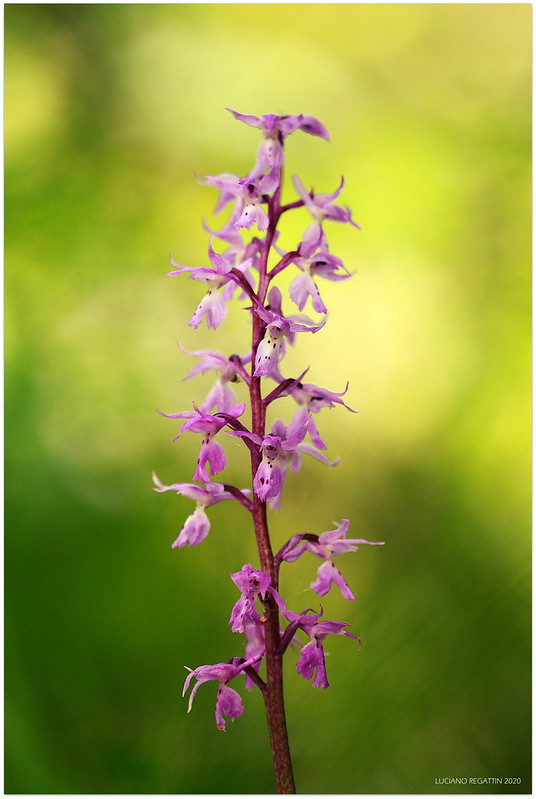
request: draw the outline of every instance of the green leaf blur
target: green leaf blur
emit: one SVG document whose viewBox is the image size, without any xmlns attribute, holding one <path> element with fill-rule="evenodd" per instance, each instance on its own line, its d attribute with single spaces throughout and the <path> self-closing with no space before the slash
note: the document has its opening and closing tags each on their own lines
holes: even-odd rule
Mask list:
<svg viewBox="0 0 536 799">
<path fill-rule="evenodd" d="M 300 337 L 283 368 L 286 375 L 310 366 L 309 380 L 338 391 L 350 380 L 347 400 L 358 416 L 337 408 L 316 418 L 330 455 L 343 457 L 336 470 L 311 461 L 288 479 L 281 512 L 271 517 L 275 547 L 297 531 L 321 532 L 343 517 L 352 518 L 351 536 L 387 542 L 343 557 L 339 564 L 358 599 L 350 605 L 333 590 L 323 601 L 327 618 L 347 620 L 364 642 L 360 652 L 349 638 L 329 641 L 329 691 L 316 690 L 294 672 L 295 654 L 287 657 L 286 696 L 298 791 L 306 793 L 458 793 L 460 786 L 435 783 L 443 777 L 521 778 L 521 785 L 464 785 L 462 793 L 530 793 L 530 273 L 531 5 L 187 4 L 6 4 L 5 15 L 6 724 L 5 791 L 11 793 L 272 793 L 274 786 L 261 697 L 245 694 L 246 713 L 222 735 L 214 726 L 214 685 L 202 686 L 190 715 L 180 694 L 187 667 L 217 662 L 241 653 L 241 640 L 226 625 L 237 592 L 227 575 L 257 558 L 247 513 L 228 502 L 211 510 L 212 532 L 203 546 L 179 551 L 169 549 L 192 505 L 186 499 L 151 492 L 151 469 L 166 483 L 190 480 L 198 444 L 195 435 L 172 444 L 179 426 L 153 412 L 186 410 L 207 392 L 211 377 L 181 382 L 192 361 L 175 347 L 247 351 L 247 319 L 238 302 L 219 331 L 186 327 L 201 290 L 193 280 L 163 277 L 170 251 L 182 264 L 207 265 L 207 240 L 200 219 L 211 218 L 216 194 L 195 182 L 194 173 L 247 172 L 253 161 L 259 134 L 231 118 L 225 105 L 246 113 L 308 113 L 327 125 L 332 144 L 298 133 L 287 139 L 287 198 L 293 172 L 318 191 L 334 191 L 344 173 L 346 201 L 363 231 L 332 224 L 328 231 L 331 248 L 356 275 L 346 283 L 321 285 L 331 315 L 324 331 Z M 318 604 L 308 588 L 318 563 L 306 559 L 283 568 L 283 593 L 294 610 Z M 229 482 L 247 486 L 248 458 L 240 441 L 227 440 Z M 306 213 L 289 214 L 281 245 L 294 245 L 307 223 Z M 279 399 L 272 409 L 288 422 L 291 401 Z"/>
</svg>

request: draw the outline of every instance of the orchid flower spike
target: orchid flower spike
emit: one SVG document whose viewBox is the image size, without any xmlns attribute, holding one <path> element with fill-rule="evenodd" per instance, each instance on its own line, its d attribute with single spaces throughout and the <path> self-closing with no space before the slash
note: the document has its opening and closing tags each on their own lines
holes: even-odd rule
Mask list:
<svg viewBox="0 0 536 799">
<path fill-rule="evenodd" d="M 329 634 L 358 638 L 347 630 L 348 622 L 323 620 L 324 609 L 293 612 L 279 593 L 279 570 L 282 562 L 292 563 L 307 552 L 321 561 L 309 588 L 322 598 L 336 585 L 345 599 L 354 600 L 354 594 L 334 562 L 339 555 L 357 550 L 361 544 L 378 545 L 384 543 L 348 538 L 349 518 L 318 534 L 306 532 L 292 534 L 276 555 L 268 530 L 269 511 L 279 509 L 287 472 L 298 472 L 306 454 L 326 465 L 336 466 L 340 459 L 328 460 L 326 446 L 315 423 L 316 413 L 340 405 L 353 412 L 343 399 L 347 391 L 335 392 L 303 381 L 310 366 L 285 379 L 279 368 L 288 346 L 294 346 L 298 333 L 317 333 L 327 322 L 327 307 L 319 289 L 319 281 L 342 282 L 352 276 L 342 260 L 330 251 L 325 229 L 331 221 L 358 227 L 349 208 L 338 204 L 345 178 L 333 193 L 314 193 L 295 175 L 292 182 L 299 198 L 289 201 L 282 200 L 285 138 L 298 131 L 329 141 L 328 131 L 316 117 L 305 115 L 247 115 L 228 108 L 235 119 L 258 130 L 261 140 L 250 172 L 196 176 L 200 183 L 217 190 L 215 214 L 226 213 L 213 231 L 203 219 L 203 228 L 208 237 L 208 266 L 190 267 L 172 261 L 167 276 L 185 276 L 204 285 L 204 292 L 187 325 L 197 330 L 205 320 L 208 329 L 217 330 L 228 316 L 228 303 L 237 298 L 247 316 L 249 349 L 244 356 L 225 354 L 217 349 L 186 350 L 179 344 L 180 351 L 196 359 L 184 380 L 211 372 L 215 381 L 202 402 L 192 402 L 192 410 L 160 414 L 182 422 L 174 442 L 185 432 L 201 433 L 201 443 L 192 481 L 164 485 L 153 472 L 154 492 L 175 492 L 195 504 L 171 547 L 178 549 L 199 545 L 211 532 L 210 507 L 225 500 L 237 500 L 250 514 L 259 553 L 260 569 L 248 563 L 230 576 L 239 593 L 228 618 L 232 631 L 239 634 L 242 656 L 188 670 L 182 696 L 189 691 L 188 712 L 202 683 L 217 682 L 215 717 L 219 731 L 244 713 L 242 697 L 229 683 L 244 676 L 246 690 L 259 686 L 265 700 L 279 793 L 295 793 L 283 709 L 281 658 L 289 646 L 299 651 L 295 671 L 316 688 L 328 688 L 324 643 Z M 250 489 L 212 480 L 227 466 L 227 455 L 217 436 L 221 431 L 242 441 L 250 451 Z M 280 241 L 280 218 L 302 207 L 311 218 L 295 248 L 284 250 Z M 288 268 L 289 297 L 299 312 L 288 316 L 283 311 L 283 296 L 275 281 Z M 279 408 L 290 402 L 290 418 L 271 418 L 274 401 Z M 246 402 L 238 402 L 233 387 L 241 382 L 240 390 L 248 394 L 249 405 L 245 423 Z M 320 317 L 319 323 L 303 314 L 309 304 Z M 267 389 L 264 377 L 277 383 Z M 235 452 L 244 449 L 234 440 Z"/>
</svg>

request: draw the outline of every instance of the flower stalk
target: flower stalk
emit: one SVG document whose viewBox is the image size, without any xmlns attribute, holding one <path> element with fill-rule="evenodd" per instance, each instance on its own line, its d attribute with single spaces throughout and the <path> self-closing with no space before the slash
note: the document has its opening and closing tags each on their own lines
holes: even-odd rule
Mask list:
<svg viewBox="0 0 536 799">
<path fill-rule="evenodd" d="M 204 227 L 211 236 L 208 251 L 211 267 L 188 267 L 175 263 L 167 276 L 185 275 L 206 285 L 206 291 L 188 323 L 196 330 L 205 319 L 208 328 L 216 330 L 227 317 L 227 305 L 238 291 L 239 299 L 248 301 L 251 326 L 249 353 L 227 357 L 217 350 L 181 351 L 199 360 L 186 377 L 214 370 L 217 381 L 201 405 L 176 413 L 160 413 L 168 418 L 184 420 L 175 440 L 185 431 L 201 434 L 202 439 L 192 483 L 162 484 L 154 474 L 156 492 L 172 491 L 197 503 L 172 546 L 178 548 L 200 544 L 211 530 L 207 509 L 222 500 L 236 500 L 251 515 L 260 569 L 247 564 L 230 576 L 241 594 L 228 619 L 233 632 L 243 635 L 245 653 L 223 662 L 188 670 L 183 695 L 191 688 L 188 711 L 200 684 L 210 680 L 218 681 L 215 713 L 217 729 L 226 730 L 226 718 L 233 721 L 245 712 L 241 694 L 228 683 L 245 677 L 245 689 L 259 688 L 263 695 L 278 793 L 296 793 L 286 724 L 283 685 L 283 657 L 289 649 L 301 647 L 295 671 L 318 688 L 328 688 L 323 642 L 329 634 L 359 638 L 344 629 L 349 623 L 322 620 L 323 610 L 291 611 L 280 594 L 279 572 L 282 562 L 291 563 L 308 552 L 323 560 L 310 589 L 323 598 L 335 584 L 347 600 L 355 597 L 332 558 L 357 549 L 359 544 L 384 543 L 346 538 L 349 519 L 322 533 L 296 533 L 274 553 L 268 525 L 268 511 L 278 511 L 288 471 L 299 471 L 303 454 L 332 467 L 340 462 L 329 460 L 313 415 L 339 404 L 351 411 L 342 399 L 347 390 L 335 392 L 302 381 L 308 368 L 298 377 L 284 377 L 279 370 L 288 345 L 294 346 L 297 333 L 316 333 L 325 325 L 327 312 L 316 282 L 318 278 L 341 282 L 352 275 L 330 251 L 324 228 L 326 220 L 356 225 L 349 209 L 335 204 L 344 185 L 344 178 L 333 195 L 309 193 L 296 175 L 292 181 L 300 199 L 281 204 L 285 137 L 298 130 L 329 141 L 327 130 L 316 118 L 308 116 L 245 115 L 229 109 L 236 119 L 261 131 L 262 138 L 253 169 L 243 178 L 225 173 L 199 180 L 220 191 L 216 214 L 231 203 L 233 208 L 226 224 L 217 232 Z M 251 488 L 241 488 L 211 479 L 225 469 L 227 457 L 221 442 L 225 434 L 240 438 L 250 452 Z M 313 218 L 297 245 L 285 252 L 278 245 L 282 215 L 304 206 Z M 298 406 L 287 425 L 280 418 L 266 431 L 266 409 L 275 399 L 293 399 Z M 284 315 L 281 291 L 270 283 L 286 269 L 296 270 L 288 291 L 300 314 Z M 250 428 L 242 418 L 248 402 L 237 402 L 231 384 L 246 384 L 251 416 Z M 316 323 L 300 312 L 309 304 L 324 317 Z M 246 244 L 241 233 L 256 226 L 259 232 Z M 213 247 L 214 238 L 229 245 L 222 255 Z M 269 263 L 273 251 L 280 257 L 270 270 Z M 304 644 L 297 635 L 304 635 L 310 640 Z"/>
<path fill-rule="evenodd" d="M 266 688 L 263 693 L 278 794 L 292 794 L 296 793 L 286 722 L 283 686 L 283 669 L 282 656 L 279 652 L 280 640 L 280 624 L 278 606 L 269 595 L 263 603 L 266 670 L 267 675 Z M 274 558 L 272 550 L 268 525 L 266 502 L 261 500 L 255 492 L 253 503 L 253 523 L 262 571 L 270 575 L 272 585 L 277 592 L 279 586 L 279 567 Z M 263 305 L 270 277 L 267 272 L 268 260 L 280 212 L 279 205 L 282 177 L 282 167 L 279 171 L 279 184 L 269 205 L 269 218 L 267 236 L 261 257 L 259 281 L 259 302 Z M 266 405 L 261 396 L 261 378 L 252 376 L 249 388 L 252 417 L 252 432 L 261 439 L 265 437 Z M 256 361 L 257 350 L 264 336 L 266 326 L 258 315 L 254 314 L 252 330 L 252 364 Z M 252 453 L 251 460 L 253 481 L 260 464 L 260 459 Z"/>
</svg>

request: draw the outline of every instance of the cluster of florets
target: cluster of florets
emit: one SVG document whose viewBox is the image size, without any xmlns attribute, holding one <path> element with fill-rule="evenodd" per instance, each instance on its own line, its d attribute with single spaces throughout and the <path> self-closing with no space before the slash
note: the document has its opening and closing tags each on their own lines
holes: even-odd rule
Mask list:
<svg viewBox="0 0 536 799">
<path fill-rule="evenodd" d="M 174 269 L 166 275 L 190 274 L 190 278 L 205 284 L 206 289 L 188 324 L 197 329 L 205 318 L 208 329 L 217 329 L 226 319 L 229 301 L 236 297 L 247 302 L 252 320 L 255 314 L 262 334 L 254 351 L 228 357 L 217 350 L 182 351 L 198 360 L 185 379 L 210 371 L 216 373 L 216 381 L 205 400 L 188 411 L 162 414 L 169 418 L 184 420 L 176 439 L 185 431 L 202 434 L 200 450 L 191 483 L 162 484 L 154 474 L 156 492 L 174 491 L 197 503 L 172 546 L 178 548 L 200 544 L 207 536 L 211 526 L 206 509 L 224 500 L 235 500 L 252 512 L 255 501 L 268 502 L 270 509 L 279 509 L 287 471 L 299 471 L 303 453 L 327 465 L 336 466 L 340 459 L 330 460 L 312 415 L 339 404 L 352 412 L 342 399 L 348 388 L 337 393 L 303 381 L 304 376 L 283 378 L 280 368 L 287 344 L 294 345 L 297 333 L 316 333 L 325 325 L 327 310 L 316 283 L 318 278 L 341 282 L 352 276 L 339 258 L 330 252 L 324 226 L 328 220 L 357 226 L 349 209 L 335 204 L 344 186 L 344 178 L 333 194 L 318 194 L 307 190 L 296 175 L 292 181 L 299 198 L 285 206 L 280 204 L 284 138 L 297 130 L 329 140 L 326 128 L 311 116 L 250 116 L 231 111 L 235 118 L 262 131 L 262 138 L 254 166 L 245 178 L 226 173 L 199 179 L 220 192 L 215 214 L 233 204 L 227 223 L 217 232 L 205 227 L 210 236 L 208 248 L 209 267 L 187 267 L 172 261 Z M 348 623 L 322 620 L 323 610 L 316 614 L 310 607 L 298 613 L 289 610 L 272 583 L 270 575 L 247 564 L 231 577 L 241 594 L 228 619 L 233 631 L 245 637 L 244 657 L 235 657 L 223 663 L 198 667 L 189 673 L 184 686 L 184 694 L 194 677 L 196 682 L 190 696 L 189 707 L 201 682 L 218 680 L 216 719 L 218 729 L 225 729 L 225 716 L 233 720 L 243 713 L 242 698 L 228 683 L 239 675 L 245 675 L 247 688 L 265 685 L 259 672 L 265 652 L 264 633 L 265 618 L 257 608 L 270 595 L 287 625 L 280 630 L 280 653 L 291 644 L 302 646 L 295 670 L 316 687 L 328 688 L 323 643 L 328 634 L 357 637 L 344 629 Z M 344 597 L 352 601 L 355 597 L 332 558 L 374 542 L 345 538 L 350 522 L 345 519 L 333 529 L 319 534 L 298 533 L 282 546 L 275 558 L 276 564 L 294 561 L 308 551 L 322 561 L 310 588 L 321 598 L 336 584 Z M 276 386 L 261 399 L 265 406 L 283 396 L 292 397 L 298 406 L 287 425 L 278 418 L 263 437 L 241 422 L 247 404 L 238 402 L 231 385 L 243 381 L 249 388 L 255 377 L 272 379 Z M 211 480 L 225 469 L 227 458 L 221 442 L 221 432 L 240 438 L 255 455 L 258 464 L 250 490 Z M 276 246 L 277 224 L 283 212 L 304 206 L 313 218 L 294 249 L 285 252 Z M 290 299 L 301 312 L 284 316 L 281 290 L 269 284 L 281 271 L 294 267 L 297 271 L 289 286 Z M 324 317 L 316 322 L 301 313 L 310 300 L 312 308 Z M 274 250 L 281 259 L 268 271 L 268 255 Z M 255 226 L 258 231 L 247 244 L 241 233 Z M 221 254 L 213 247 L 216 238 L 228 245 Z M 303 646 L 296 637 L 300 631 L 310 639 Z"/>
</svg>

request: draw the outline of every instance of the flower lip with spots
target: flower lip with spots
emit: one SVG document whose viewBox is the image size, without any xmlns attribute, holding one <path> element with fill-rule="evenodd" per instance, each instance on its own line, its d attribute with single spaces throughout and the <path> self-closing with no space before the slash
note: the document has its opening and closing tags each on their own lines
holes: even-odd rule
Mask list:
<svg viewBox="0 0 536 799">
<path fill-rule="evenodd" d="M 270 308 L 266 308 L 256 300 L 253 309 L 267 326 L 264 337 L 258 346 L 255 358 L 255 366 L 254 377 L 271 376 L 278 363 L 280 358 L 284 353 L 284 340 L 288 339 L 292 345 L 294 341 L 294 334 L 298 332 L 307 332 L 316 333 L 326 324 L 326 317 L 317 325 L 309 318 L 300 314 L 287 317 L 283 317 L 280 312 L 281 304 L 281 292 L 274 286 L 269 295 L 269 302 Z"/>
</svg>

